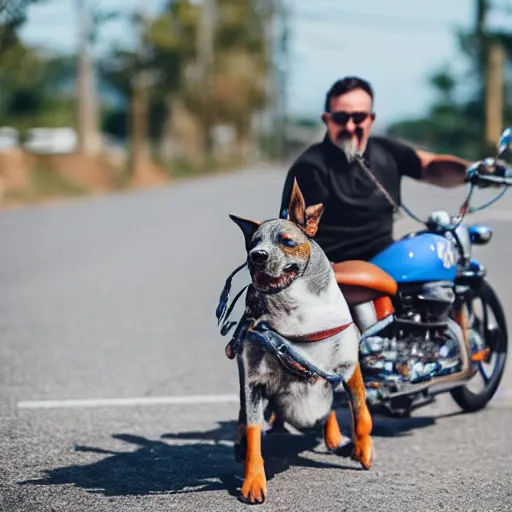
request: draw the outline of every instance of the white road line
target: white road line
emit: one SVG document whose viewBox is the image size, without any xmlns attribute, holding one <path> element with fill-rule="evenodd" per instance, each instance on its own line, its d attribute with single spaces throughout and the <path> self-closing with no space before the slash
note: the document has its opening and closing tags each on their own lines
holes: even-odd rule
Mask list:
<svg viewBox="0 0 512 512">
<path fill-rule="evenodd" d="M 65 408 L 87 408 L 110 407 L 127 407 L 140 406 L 163 405 L 199 405 L 239 403 L 239 396 L 235 394 L 231 395 L 198 395 L 125 398 L 72 399 L 29 401 L 21 401 L 17 403 L 17 409 L 42 409 Z M 507 403 L 512 402 L 512 390 L 500 388 L 497 392 L 492 402 L 503 402 Z"/>
<path fill-rule="evenodd" d="M 239 403 L 239 395 L 190 395 L 188 396 L 172 396 L 131 398 L 79 399 L 48 400 L 34 401 L 22 401 L 17 403 L 17 409 L 40 409 L 63 408 L 111 407 L 126 406 L 168 405 L 192 405 L 205 404 L 228 403 Z"/>
</svg>

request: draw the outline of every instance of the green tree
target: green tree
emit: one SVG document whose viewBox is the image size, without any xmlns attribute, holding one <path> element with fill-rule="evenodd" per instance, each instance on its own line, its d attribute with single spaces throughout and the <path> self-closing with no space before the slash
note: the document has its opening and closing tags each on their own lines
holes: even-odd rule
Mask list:
<svg viewBox="0 0 512 512">
<path fill-rule="evenodd" d="M 11 47 L 15 46 L 19 43 L 18 30 L 26 20 L 26 16 L 27 8 L 32 4 L 38 3 L 43 0 L 0 0 L 0 56 Z"/>
<path fill-rule="evenodd" d="M 73 122 L 73 100 L 71 95 L 66 93 L 66 80 L 70 77 L 73 67 L 69 58 L 48 56 L 41 52 L 18 42 L 2 53 L 0 60 L 0 117 L 3 125 L 10 125 L 23 132 L 30 128 L 40 126 L 59 126 L 68 125 Z"/>
<path fill-rule="evenodd" d="M 103 62 L 101 67 L 103 75 L 126 98 L 126 105 L 130 105 L 134 92 L 132 76 L 142 71 L 145 75 L 148 99 L 149 135 L 156 145 L 166 136 L 166 130 L 178 104 L 182 105 L 195 121 L 199 130 L 209 133 L 214 126 L 220 123 L 231 124 L 235 129 L 241 147 L 251 138 L 251 125 L 254 112 L 265 103 L 265 83 L 269 60 L 266 50 L 265 30 L 266 16 L 258 0 L 241 0 L 235 3 L 225 0 L 218 0 L 213 46 L 214 66 L 209 87 L 205 85 L 201 71 L 201 63 L 198 57 L 198 40 L 201 28 L 200 22 L 201 6 L 192 4 L 185 0 L 170 1 L 161 14 L 147 24 L 143 36 L 145 43 L 144 52 L 117 50 L 113 57 Z M 205 112 L 205 96 L 208 102 L 208 112 Z M 120 112 L 114 115 L 118 120 Z"/>
<path fill-rule="evenodd" d="M 389 135 L 405 139 L 411 142 L 439 152 L 452 152 L 471 159 L 478 159 L 489 152 L 485 139 L 485 99 L 488 51 L 491 44 L 498 42 L 504 46 L 508 59 L 506 73 L 510 73 L 510 68 L 512 61 L 512 32 L 492 32 L 486 29 L 486 16 L 490 9 L 494 8 L 488 0 L 476 0 L 476 14 L 475 27 L 467 31 L 459 31 L 456 35 L 462 56 L 468 63 L 468 71 L 457 78 L 446 65 L 430 77 L 430 84 L 437 93 L 434 103 L 424 118 L 409 119 L 394 123 L 387 130 Z M 509 91 L 503 110 L 505 126 L 512 123 L 512 105 Z M 461 91 L 467 91 L 467 84 L 471 85 L 469 95 L 461 96 Z"/>
</svg>

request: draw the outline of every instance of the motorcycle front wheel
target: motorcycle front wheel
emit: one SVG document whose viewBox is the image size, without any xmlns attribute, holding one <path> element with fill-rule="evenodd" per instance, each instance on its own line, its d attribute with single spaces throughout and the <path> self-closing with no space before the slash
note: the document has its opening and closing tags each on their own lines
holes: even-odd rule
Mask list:
<svg viewBox="0 0 512 512">
<path fill-rule="evenodd" d="M 506 362 L 508 345 L 508 337 L 506 319 L 500 302 L 492 287 L 486 281 L 482 281 L 480 286 L 467 297 L 466 306 L 468 314 L 468 326 L 471 337 L 490 349 L 486 359 L 478 363 L 478 373 L 465 385 L 449 391 L 457 404 L 466 412 L 473 412 L 483 409 L 493 397 L 497 390 L 504 372 Z M 482 389 L 473 389 L 479 376 L 483 383 Z"/>
</svg>

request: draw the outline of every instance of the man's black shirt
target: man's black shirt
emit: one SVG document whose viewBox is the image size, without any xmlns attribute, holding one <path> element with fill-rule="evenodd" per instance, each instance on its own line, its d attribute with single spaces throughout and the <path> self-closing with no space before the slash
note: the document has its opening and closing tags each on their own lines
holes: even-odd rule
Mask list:
<svg viewBox="0 0 512 512">
<path fill-rule="evenodd" d="M 307 206 L 323 202 L 324 210 L 315 239 L 325 252 L 330 261 L 337 262 L 353 259 L 369 260 L 392 243 L 393 221 L 393 206 L 357 162 L 349 163 L 344 153 L 332 143 L 326 134 L 323 141 L 308 148 L 294 163 L 288 172 L 283 191 L 280 213 L 288 206 L 294 177 L 296 178 Z M 407 145 L 381 137 L 370 137 L 363 157 L 373 174 L 396 203 L 400 205 L 400 189 L 402 176 L 419 179 L 421 175 L 421 162 L 413 149 Z"/>
</svg>

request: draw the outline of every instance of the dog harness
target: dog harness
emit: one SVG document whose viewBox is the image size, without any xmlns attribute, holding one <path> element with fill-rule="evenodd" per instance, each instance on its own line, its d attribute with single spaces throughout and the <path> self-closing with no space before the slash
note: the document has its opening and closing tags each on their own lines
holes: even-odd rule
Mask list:
<svg viewBox="0 0 512 512">
<path fill-rule="evenodd" d="M 250 319 L 244 314 L 238 323 L 232 338 L 225 348 L 225 353 L 229 359 L 234 359 L 240 350 L 244 339 L 257 343 L 264 349 L 274 355 L 284 367 L 307 382 L 313 383 L 319 378 L 323 378 L 334 386 L 343 381 L 343 377 L 336 373 L 323 370 L 298 353 L 293 347 L 291 342 L 311 342 L 322 341 L 347 329 L 353 322 L 346 323 L 337 327 L 312 333 L 285 338 L 278 333 L 270 329 L 264 322 L 252 328 Z M 228 308 L 229 296 L 233 277 L 247 265 L 247 261 L 234 270 L 228 277 L 220 297 L 216 312 L 218 324 L 222 323 L 220 335 L 225 336 L 237 323 L 228 319 L 236 303 L 248 286 L 243 287 L 241 291 L 236 295 Z"/>
<path fill-rule="evenodd" d="M 266 350 L 275 355 L 282 365 L 297 376 L 310 383 L 316 382 L 319 378 L 323 378 L 334 386 L 336 386 L 343 381 L 342 375 L 324 370 L 318 367 L 297 352 L 288 340 L 284 338 L 276 332 L 271 330 L 266 324 L 260 324 L 255 328 L 249 327 L 246 332 L 248 341 L 258 343 Z"/>
</svg>

